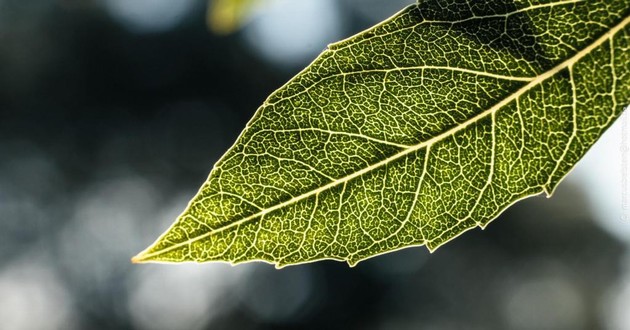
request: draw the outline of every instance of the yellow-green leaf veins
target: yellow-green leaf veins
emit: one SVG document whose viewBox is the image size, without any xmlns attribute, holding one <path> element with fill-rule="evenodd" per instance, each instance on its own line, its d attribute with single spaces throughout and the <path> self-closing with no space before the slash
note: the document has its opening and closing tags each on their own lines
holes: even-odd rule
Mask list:
<svg viewBox="0 0 630 330">
<path fill-rule="evenodd" d="M 385 22 L 351 38 L 331 45 L 307 68 L 265 100 L 234 145 L 213 168 L 208 179 L 175 223 L 152 245 L 133 259 L 137 262 L 196 262 L 221 261 L 236 263 L 259 260 L 282 266 L 326 259 L 345 261 L 351 265 L 370 257 L 406 247 L 424 245 L 431 251 L 471 228 L 484 227 L 510 205 L 526 197 L 543 193 L 550 196 L 560 181 L 630 103 L 630 3 L 626 0 L 530 0 L 456 1 L 425 0 L 407 8 Z"/>
</svg>

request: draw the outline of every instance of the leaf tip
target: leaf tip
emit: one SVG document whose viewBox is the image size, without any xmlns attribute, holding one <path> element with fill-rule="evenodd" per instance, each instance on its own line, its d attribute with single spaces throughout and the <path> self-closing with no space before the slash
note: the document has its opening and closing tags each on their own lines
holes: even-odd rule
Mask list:
<svg viewBox="0 0 630 330">
<path fill-rule="evenodd" d="M 136 264 L 138 264 L 147 263 L 149 260 L 146 255 L 144 250 L 143 252 L 141 252 L 131 258 L 131 263 Z"/>
</svg>

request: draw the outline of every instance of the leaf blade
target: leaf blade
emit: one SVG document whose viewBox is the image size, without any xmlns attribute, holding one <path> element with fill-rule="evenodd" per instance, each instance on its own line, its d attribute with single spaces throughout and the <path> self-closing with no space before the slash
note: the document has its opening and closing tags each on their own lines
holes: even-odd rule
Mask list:
<svg viewBox="0 0 630 330">
<path fill-rule="evenodd" d="M 154 245 L 136 257 L 135 261 L 193 261 L 222 260 L 233 262 L 264 260 L 280 266 L 324 259 L 344 260 L 352 265 L 368 257 L 408 246 L 425 245 L 431 250 L 472 228 L 484 227 L 514 201 L 545 191 L 549 194 L 599 135 L 583 133 L 576 139 L 578 94 L 576 80 L 589 76 L 589 70 L 574 76 L 573 68 L 620 33 L 619 41 L 627 43 L 628 10 L 621 1 L 593 5 L 578 1 L 559 1 L 477 18 L 452 9 L 453 20 L 439 21 L 431 7 L 412 6 L 372 30 L 333 45 L 316 62 L 274 94 L 261 107 L 233 148 L 217 163 L 206 184 L 179 219 Z M 573 46 L 532 53 L 507 39 L 494 46 L 475 39 L 473 31 L 492 29 L 498 23 L 523 23 L 533 11 L 544 17 L 583 11 L 587 15 L 603 11 L 599 6 L 618 15 L 615 24 L 567 57 Z M 395 45 L 418 48 L 400 41 L 411 36 L 451 38 L 456 46 L 483 54 L 452 65 L 446 62 L 459 60 L 446 55 L 435 56 L 426 61 L 421 57 L 411 59 L 395 57 L 408 51 Z M 600 134 L 621 111 L 621 103 L 629 101 L 627 67 L 615 60 L 613 49 L 620 48 L 617 55 L 627 53 L 627 46 L 611 46 L 611 67 L 619 66 L 611 85 L 617 99 L 604 123 L 586 124 L 583 130 L 598 129 Z M 369 60 L 363 61 L 342 54 L 348 50 L 370 55 Z M 387 95 L 401 81 L 420 90 L 406 89 Z M 527 181 L 517 189 L 496 183 Z M 402 63 L 409 69 L 406 76 L 400 76 L 396 66 Z M 517 159 L 533 154 L 530 168 Z M 554 95 L 556 104 L 546 105 L 545 94 Z M 460 94 L 438 98 L 449 89 Z M 580 150 L 569 150 L 574 140 L 578 140 Z M 560 158 L 555 164 L 539 159 L 546 155 L 548 159 Z M 399 33 L 384 43 L 373 41 Z M 546 133 L 556 137 L 544 143 Z M 538 154 L 528 151 L 534 146 L 540 149 Z M 413 108 L 413 102 L 425 105 L 419 109 Z M 522 42 L 531 46 L 529 38 L 521 38 Z M 427 99 L 427 92 L 439 95 Z M 595 104 L 594 110 L 607 107 Z M 406 110 L 396 112 L 395 105 Z"/>
</svg>

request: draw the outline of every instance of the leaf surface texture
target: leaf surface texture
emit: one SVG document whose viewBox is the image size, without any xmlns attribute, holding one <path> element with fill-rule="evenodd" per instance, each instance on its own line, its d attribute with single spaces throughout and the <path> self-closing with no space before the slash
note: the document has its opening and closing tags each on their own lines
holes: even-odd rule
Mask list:
<svg viewBox="0 0 630 330">
<path fill-rule="evenodd" d="M 154 244 L 133 259 L 138 262 L 226 261 L 233 263 L 260 260 L 282 266 L 328 259 L 345 261 L 352 265 L 369 257 L 411 246 L 426 245 L 431 251 L 471 228 L 484 227 L 517 200 L 545 192 L 550 196 L 555 187 L 630 102 L 630 9 L 627 0 L 499 1 L 446 1 L 428 0 L 409 7 L 383 23 L 346 40 L 330 45 L 312 64 L 266 100 L 232 147 L 214 167 L 207 181 L 177 221 Z"/>
</svg>

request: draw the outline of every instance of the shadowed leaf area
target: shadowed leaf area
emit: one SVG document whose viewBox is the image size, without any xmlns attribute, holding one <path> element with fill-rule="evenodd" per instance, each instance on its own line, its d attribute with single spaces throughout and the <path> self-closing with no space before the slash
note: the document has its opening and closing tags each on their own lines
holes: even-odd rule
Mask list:
<svg viewBox="0 0 630 330">
<path fill-rule="evenodd" d="M 550 196 L 555 187 L 630 102 L 630 9 L 626 0 L 590 1 L 426 1 L 410 6 L 388 20 L 356 36 L 330 46 L 311 65 L 267 98 L 236 142 L 213 168 L 209 177 L 177 221 L 154 244 L 133 259 L 137 262 L 225 261 L 233 263 L 260 260 L 282 266 L 326 259 L 345 261 L 352 265 L 369 257 L 407 247 L 423 245 L 432 251 L 469 229 L 486 226 L 512 203 L 529 196 L 545 193 Z"/>
</svg>

